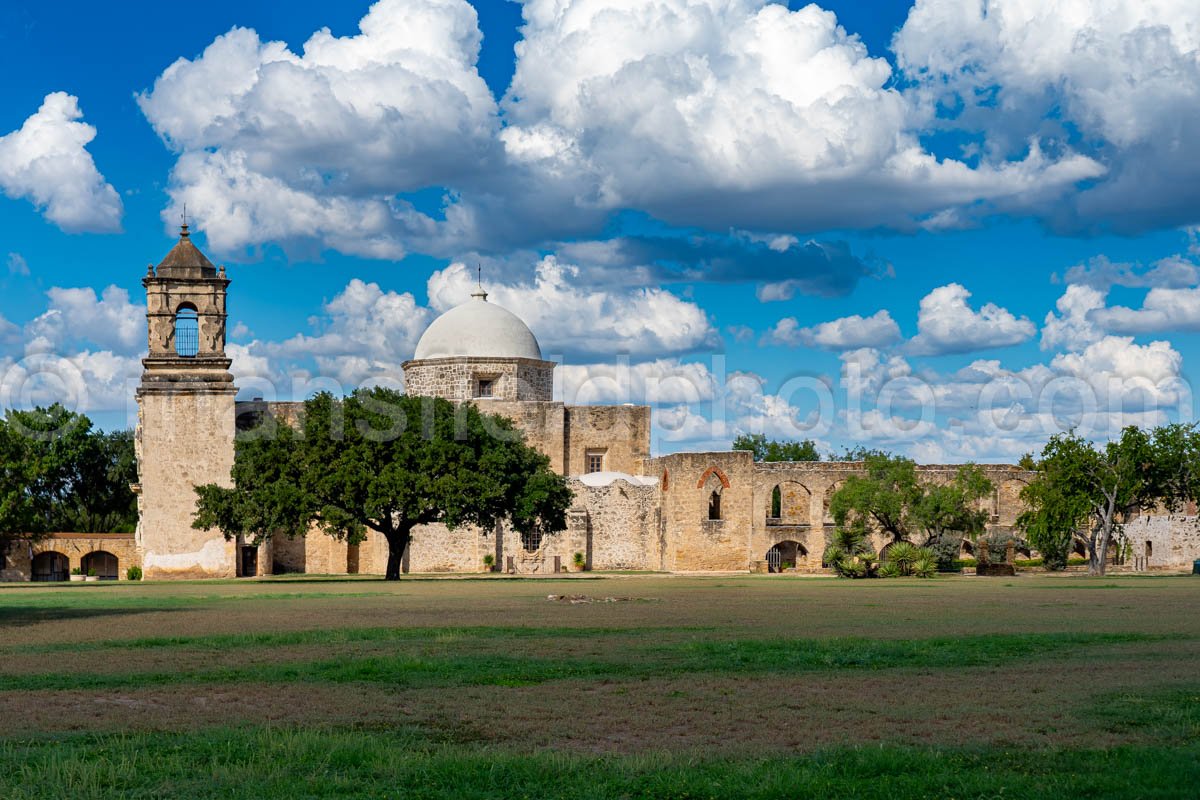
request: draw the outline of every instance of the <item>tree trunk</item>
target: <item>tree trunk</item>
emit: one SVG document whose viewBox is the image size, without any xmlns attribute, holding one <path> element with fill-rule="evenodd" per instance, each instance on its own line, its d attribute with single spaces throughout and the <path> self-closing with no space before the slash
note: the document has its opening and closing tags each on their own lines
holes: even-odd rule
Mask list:
<svg viewBox="0 0 1200 800">
<path fill-rule="evenodd" d="M 385 537 L 389 547 L 388 560 L 385 575 L 385 580 L 392 581 L 399 580 L 401 576 L 401 571 L 404 554 L 411 540 L 411 528 L 404 528 L 386 533 Z"/>
<path fill-rule="evenodd" d="M 1105 575 L 1108 544 L 1111 536 L 1110 526 L 1102 522 L 1093 532 L 1088 548 L 1089 562 L 1089 575 L 1100 576 Z"/>
</svg>

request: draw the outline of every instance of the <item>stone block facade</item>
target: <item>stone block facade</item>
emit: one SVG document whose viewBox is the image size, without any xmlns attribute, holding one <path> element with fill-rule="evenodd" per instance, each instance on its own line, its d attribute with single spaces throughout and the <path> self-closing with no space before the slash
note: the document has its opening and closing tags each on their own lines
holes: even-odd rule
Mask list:
<svg viewBox="0 0 1200 800">
<path fill-rule="evenodd" d="M 554 362 L 520 358 L 493 358 L 446 357 L 416 361 L 411 360 L 403 364 L 406 391 L 413 395 L 444 398 L 452 400 L 465 400 L 484 397 L 510 401 L 550 401 L 553 396 L 553 378 Z M 487 393 L 481 393 L 481 384 L 486 380 L 488 387 Z"/>
<path fill-rule="evenodd" d="M 142 565 L 140 552 L 133 533 L 77 533 L 65 532 L 52 534 L 35 542 L 17 540 L 11 543 L 3 557 L 3 564 L 0 568 L 0 582 L 40 580 L 66 580 L 72 571 L 78 569 L 85 575 L 93 567 L 101 578 L 124 580 L 129 567 Z"/>
</svg>

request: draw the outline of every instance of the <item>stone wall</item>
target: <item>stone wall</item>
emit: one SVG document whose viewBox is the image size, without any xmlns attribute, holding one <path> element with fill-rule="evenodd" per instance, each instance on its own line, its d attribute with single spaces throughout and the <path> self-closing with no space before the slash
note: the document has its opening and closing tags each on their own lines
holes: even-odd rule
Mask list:
<svg viewBox="0 0 1200 800">
<path fill-rule="evenodd" d="M 833 520 L 829 510 L 829 502 L 832 495 L 850 475 L 864 475 L 863 462 L 772 462 L 754 464 L 754 514 L 751 546 L 752 560 L 764 560 L 768 551 L 780 543 L 795 542 L 801 546 L 799 567 L 819 567 L 824 550 L 833 535 Z M 1022 508 L 1019 493 L 1033 474 L 1012 465 L 979 465 L 996 486 L 993 496 L 982 501 L 989 512 L 989 531 L 1011 531 Z M 940 482 L 952 480 L 959 465 L 918 465 L 918 472 L 923 481 Z M 772 494 L 776 485 L 780 488 L 782 512 L 778 518 L 771 517 Z M 890 542 L 890 538 L 877 534 L 872 540 L 877 552 Z"/>
<path fill-rule="evenodd" d="M 137 547 L 134 533 L 79 533 L 66 532 L 52 534 L 31 544 L 27 541 L 16 541 L 11 544 L 5 559 L 6 568 L 0 571 L 0 582 L 32 580 L 33 560 L 43 554 L 56 553 L 66 557 L 67 572 L 79 568 L 84 575 L 83 562 L 85 557 L 98 552 L 108 553 L 117 558 L 117 577 L 124 581 L 128 567 L 142 565 L 141 554 Z"/>
<path fill-rule="evenodd" d="M 754 501 L 754 464 L 749 451 L 679 453 L 646 461 L 646 474 L 658 476 L 660 481 L 662 515 L 663 569 L 673 571 L 749 570 L 751 560 L 751 542 Z M 720 497 L 720 520 L 709 520 L 710 498 L 715 491 Z"/>
<path fill-rule="evenodd" d="M 650 457 L 650 407 L 632 405 L 598 406 L 567 406 L 564 475 L 579 475 L 587 472 L 586 457 L 589 452 L 602 453 L 604 460 L 604 471 L 621 472 L 633 475 L 642 474 L 645 460 Z"/>
<path fill-rule="evenodd" d="M 1194 560 L 1200 558 L 1200 518 L 1194 515 L 1174 514 L 1140 515 L 1125 526 L 1125 535 L 1131 547 L 1131 556 L 1128 563 L 1147 569 L 1167 569 L 1190 568 Z"/>
<path fill-rule="evenodd" d="M 554 362 L 517 358 L 446 357 L 442 358 L 406 361 L 403 365 L 406 393 L 419 396 L 440 397 L 451 400 L 466 400 L 478 397 L 477 385 L 480 378 L 493 380 L 492 397 L 499 400 L 550 401 L 553 396 L 553 378 Z"/>
<path fill-rule="evenodd" d="M 574 516 L 583 527 L 582 535 L 575 533 L 575 539 L 585 541 L 587 549 L 580 549 L 591 569 L 606 570 L 663 570 L 664 548 L 660 536 L 660 488 L 656 485 L 640 485 L 618 478 L 604 486 L 590 486 L 577 479 L 570 480 L 570 486 L 575 495 Z"/>
<path fill-rule="evenodd" d="M 192 528 L 196 499 L 194 486 L 209 483 L 229 485 L 234 455 L 234 393 L 231 385 L 228 390 L 198 391 L 139 391 L 139 423 L 137 431 L 140 482 L 138 544 L 143 554 L 143 567 L 146 578 L 194 578 L 235 577 L 237 564 L 236 543 L 226 541 L 216 530 L 200 531 Z"/>
</svg>

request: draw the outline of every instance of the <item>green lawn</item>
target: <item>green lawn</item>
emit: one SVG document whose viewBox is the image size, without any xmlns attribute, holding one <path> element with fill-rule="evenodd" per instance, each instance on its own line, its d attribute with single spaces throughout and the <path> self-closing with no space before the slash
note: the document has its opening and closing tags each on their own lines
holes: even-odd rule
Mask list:
<svg viewBox="0 0 1200 800">
<path fill-rule="evenodd" d="M 1200 780 L 1200 578 L 1166 577 L 893 580 L 864 582 L 768 576 L 692 577 L 650 575 L 556 580 L 327 580 L 0 586 L 0 798 L 320 797 L 958 797 L 1196 797 Z M 585 594 L 598 601 L 572 604 L 547 597 Z"/>
</svg>

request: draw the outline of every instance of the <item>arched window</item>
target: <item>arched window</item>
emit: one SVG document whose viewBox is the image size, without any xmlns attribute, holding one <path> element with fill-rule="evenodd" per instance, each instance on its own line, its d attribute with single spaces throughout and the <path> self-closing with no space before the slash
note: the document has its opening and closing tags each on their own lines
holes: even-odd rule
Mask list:
<svg viewBox="0 0 1200 800">
<path fill-rule="evenodd" d="M 541 546 L 543 538 L 541 532 L 520 532 L 520 539 L 524 550 L 531 553 L 536 552 Z"/>
<path fill-rule="evenodd" d="M 715 521 L 721 519 L 721 495 L 719 491 L 715 490 L 710 495 L 708 513 L 708 519 Z"/>
<path fill-rule="evenodd" d="M 770 512 L 769 516 L 773 519 L 778 519 L 782 517 L 782 494 L 780 486 L 777 485 L 772 489 Z"/>
<path fill-rule="evenodd" d="M 176 354 L 182 357 L 194 357 L 198 354 L 199 346 L 199 334 L 198 315 L 196 309 L 189 304 L 183 304 L 177 311 L 175 321 L 175 330 L 174 339 Z"/>
</svg>

